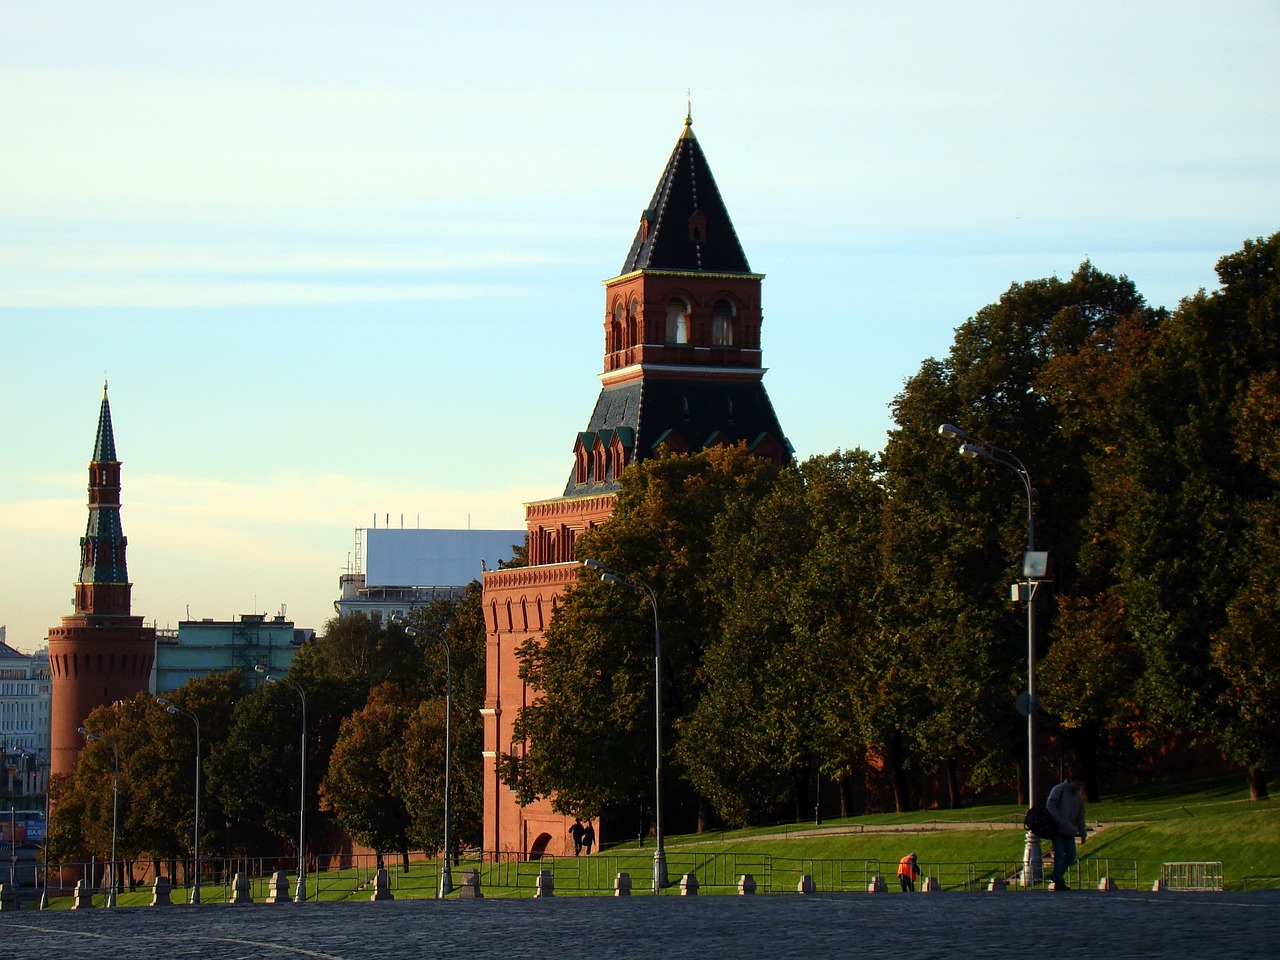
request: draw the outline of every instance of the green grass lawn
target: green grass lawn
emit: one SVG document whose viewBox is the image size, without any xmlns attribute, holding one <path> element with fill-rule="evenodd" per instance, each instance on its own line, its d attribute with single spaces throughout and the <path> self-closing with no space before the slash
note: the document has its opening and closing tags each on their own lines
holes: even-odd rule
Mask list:
<svg viewBox="0 0 1280 960">
<path fill-rule="evenodd" d="M 863 874 L 882 873 L 893 889 L 897 859 L 915 851 L 927 876 L 933 871 L 953 879 L 985 863 L 992 873 L 1006 873 L 1020 862 L 1023 848 L 1022 809 L 1009 804 L 898 814 L 879 814 L 847 819 L 668 837 L 666 843 L 672 880 L 688 869 L 698 875 L 704 893 L 730 893 L 739 873 L 772 870 L 774 890 L 793 890 L 801 874 L 842 872 L 849 889 L 859 889 Z M 1164 784 L 1118 791 L 1087 807 L 1087 822 L 1098 831 L 1079 851 L 1083 861 L 1110 865 L 1102 874 L 1130 876 L 1129 888 L 1149 889 L 1165 861 L 1220 861 L 1228 890 L 1280 888 L 1280 807 L 1273 801 L 1250 802 L 1242 777 L 1216 777 L 1175 785 Z M 619 869 L 629 872 L 637 895 L 651 887 L 652 848 L 619 844 L 588 858 L 558 858 L 497 866 L 465 862 L 452 873 L 455 889 L 469 868 L 480 867 L 485 897 L 532 896 L 539 870 L 552 869 L 558 895 L 610 895 Z M 373 892 L 368 869 L 312 873 L 308 879 L 309 896 L 325 901 L 351 899 L 367 901 Z M 436 862 L 415 862 L 407 874 L 391 866 L 392 892 L 397 899 L 428 899 L 436 896 Z M 150 888 L 119 894 L 118 906 L 148 906 L 151 900 Z M 226 899 L 224 886 L 204 885 L 202 902 L 217 903 Z M 253 895 L 259 903 L 268 895 L 265 878 L 254 881 Z M 186 903 L 189 891 L 177 887 L 172 894 L 174 904 Z M 71 898 L 54 898 L 51 908 L 70 908 Z"/>
<path fill-rule="evenodd" d="M 1205 779 L 1188 784 L 1130 788 L 1087 807 L 1087 820 L 1092 828 L 1102 827 L 1079 851 L 1081 857 L 1136 861 L 1138 879 L 1147 888 L 1160 874 L 1161 863 L 1177 861 L 1222 861 L 1228 889 L 1280 887 L 1280 807 L 1273 801 L 1250 802 L 1242 776 Z M 900 857 L 914 851 L 923 864 L 1018 860 L 1023 846 L 1022 808 L 999 805 L 901 814 L 882 814 L 824 822 L 820 828 L 811 823 L 669 838 L 667 851 L 726 850 L 767 854 L 775 858 L 881 860 L 892 874 Z M 817 832 L 838 829 L 850 831 L 834 834 Z"/>
</svg>

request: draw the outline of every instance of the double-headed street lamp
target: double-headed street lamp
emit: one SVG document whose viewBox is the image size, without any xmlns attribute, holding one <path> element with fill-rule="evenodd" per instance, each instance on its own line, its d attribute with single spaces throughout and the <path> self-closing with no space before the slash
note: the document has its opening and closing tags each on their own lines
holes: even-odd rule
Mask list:
<svg viewBox="0 0 1280 960">
<path fill-rule="evenodd" d="M 582 565 L 600 573 L 603 582 L 631 587 L 644 593 L 652 607 L 654 626 L 655 746 L 655 845 L 653 876 L 654 893 L 659 892 L 668 885 L 663 826 L 663 761 L 662 738 L 662 692 L 661 647 L 658 606 L 654 591 L 643 581 L 631 575 L 611 569 L 593 559 L 585 559 Z"/>
<path fill-rule="evenodd" d="M 961 441 L 960 455 L 970 459 L 983 459 L 999 465 L 1016 473 L 1023 483 L 1027 500 L 1027 541 L 1023 565 L 1023 582 L 1013 584 L 1012 599 L 1025 603 L 1027 611 L 1028 689 L 1018 700 L 1018 709 L 1027 716 L 1028 755 L 1028 804 L 1034 806 L 1037 802 L 1036 745 L 1036 713 L 1038 706 L 1036 687 L 1035 598 L 1037 587 L 1046 577 L 1048 552 L 1036 551 L 1034 527 L 1033 488 L 1028 471 L 1014 452 L 984 442 L 968 434 L 960 427 L 950 424 L 941 424 L 938 429 L 938 434 Z M 1039 840 L 1032 831 L 1027 831 L 1024 855 L 1024 882 L 1029 885 L 1042 871 L 1042 859 Z"/>
<path fill-rule="evenodd" d="M 255 671 L 263 675 L 268 683 L 282 685 L 294 691 L 300 698 L 302 715 L 301 734 L 301 761 L 298 848 L 298 876 L 294 900 L 300 903 L 306 903 L 305 830 L 307 727 L 305 692 L 299 684 L 286 678 L 276 677 L 268 673 L 267 668 L 261 664 L 255 664 Z"/>
<path fill-rule="evenodd" d="M 451 754 L 451 654 L 448 642 L 441 634 L 434 637 L 443 646 L 446 658 L 446 672 L 444 784 L 444 813 L 443 836 L 444 856 L 436 898 L 443 898 L 452 891 L 450 860 L 450 778 Z M 410 637 L 420 637 L 420 632 L 397 617 L 393 617 L 393 621 L 403 626 L 406 635 Z"/>
<path fill-rule="evenodd" d="M 106 907 L 113 909 L 116 905 L 116 889 L 117 877 L 116 846 L 118 815 L 119 774 L 120 770 L 119 751 L 115 742 L 93 733 L 84 727 L 79 727 L 78 732 L 91 742 L 102 740 L 111 746 L 114 760 L 113 773 L 113 797 L 110 883 L 106 898 Z"/>
<path fill-rule="evenodd" d="M 201 902 L 200 891 L 201 867 L 199 841 L 200 829 L 201 767 L 201 731 L 199 719 L 193 711 L 172 703 L 164 697 L 156 697 L 156 702 L 165 707 L 169 714 L 186 716 L 194 723 L 196 736 L 194 839 L 193 847 L 194 863 L 194 878 L 189 902 L 194 905 Z"/>
</svg>

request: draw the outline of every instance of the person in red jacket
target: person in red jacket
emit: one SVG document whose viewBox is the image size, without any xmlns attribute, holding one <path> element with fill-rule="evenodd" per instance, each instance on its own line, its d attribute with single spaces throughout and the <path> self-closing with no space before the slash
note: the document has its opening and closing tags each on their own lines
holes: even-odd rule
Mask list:
<svg viewBox="0 0 1280 960">
<path fill-rule="evenodd" d="M 918 867 L 916 854 L 912 852 L 900 860 L 897 872 L 902 892 L 915 892 L 914 882 L 920 872 Z"/>
</svg>

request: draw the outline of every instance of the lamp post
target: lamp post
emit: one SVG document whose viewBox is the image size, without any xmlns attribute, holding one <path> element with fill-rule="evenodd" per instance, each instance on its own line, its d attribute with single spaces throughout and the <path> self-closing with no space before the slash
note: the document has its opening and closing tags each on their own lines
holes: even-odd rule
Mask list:
<svg viewBox="0 0 1280 960">
<path fill-rule="evenodd" d="M 959 427 L 951 424 L 941 424 L 938 429 L 938 434 L 961 441 L 958 453 L 969 459 L 983 459 L 1013 471 L 1023 483 L 1027 502 L 1027 541 L 1023 565 L 1023 581 L 1013 585 L 1012 599 L 1025 602 L 1027 611 L 1028 687 L 1025 695 L 1019 698 L 1018 709 L 1027 716 L 1028 758 L 1028 804 L 1035 806 L 1038 797 L 1036 763 L 1036 712 L 1038 708 L 1036 685 L 1035 598 L 1038 585 L 1046 577 L 1048 552 L 1036 551 L 1034 526 L 1033 486 L 1027 469 L 1013 452 L 984 442 L 968 434 Z M 1043 864 L 1039 839 L 1029 830 L 1026 835 L 1023 865 L 1024 884 L 1029 885 L 1042 874 Z"/>
<path fill-rule="evenodd" d="M 268 673 L 267 668 L 261 664 L 255 664 L 255 671 L 264 676 L 267 683 L 282 685 L 292 690 L 299 696 L 302 714 L 301 733 L 300 787 L 298 849 L 298 876 L 294 900 L 300 903 L 306 903 L 305 832 L 307 731 L 306 704 L 305 692 L 299 684 L 286 678 L 276 677 Z"/>
<path fill-rule="evenodd" d="M 49 880 L 49 846 L 51 838 L 51 791 L 48 774 L 46 774 L 45 793 L 45 831 L 42 845 L 43 863 L 43 880 L 41 896 L 37 908 L 43 910 L 48 908 Z"/>
<path fill-rule="evenodd" d="M 113 771 L 113 797 L 110 883 L 106 898 L 105 906 L 113 909 L 116 905 L 116 872 L 117 868 L 116 853 L 116 846 L 118 815 L 119 753 L 116 743 L 112 740 L 103 738 L 93 733 L 83 726 L 77 729 L 89 742 L 103 740 L 111 746 L 114 760 Z"/>
<path fill-rule="evenodd" d="M 653 882 L 655 894 L 668 885 L 663 826 L 663 784 L 661 647 L 658 606 L 654 591 L 643 581 L 631 575 L 610 569 L 597 561 L 589 558 L 583 561 L 584 566 L 600 573 L 602 582 L 628 586 L 645 594 L 652 608 L 654 625 L 655 749 L 655 844 Z"/>
<path fill-rule="evenodd" d="M 201 769 L 201 730 L 198 716 L 191 710 L 174 704 L 162 697 L 156 697 L 156 702 L 165 707 L 169 714 L 187 716 L 195 726 L 196 739 L 194 833 L 193 849 L 194 863 L 194 877 L 189 903 L 196 905 L 201 902 L 200 890 L 201 868 L 199 840 L 200 829 Z"/>
<path fill-rule="evenodd" d="M 437 898 L 442 898 L 452 891 L 450 860 L 450 777 L 451 755 L 451 652 L 447 641 L 442 635 L 436 635 L 435 639 L 441 644 L 445 652 L 446 662 L 445 740 L 443 838 L 444 855 L 437 893 Z M 400 623 L 409 637 L 417 637 L 421 635 L 419 631 L 398 618 L 393 618 L 394 622 Z"/>
</svg>

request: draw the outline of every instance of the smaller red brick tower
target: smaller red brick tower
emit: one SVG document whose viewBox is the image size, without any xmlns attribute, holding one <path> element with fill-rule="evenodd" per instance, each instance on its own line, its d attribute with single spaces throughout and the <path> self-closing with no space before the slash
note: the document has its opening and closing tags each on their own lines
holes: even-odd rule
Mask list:
<svg viewBox="0 0 1280 960">
<path fill-rule="evenodd" d="M 93 708 L 129 697 L 147 689 L 155 651 L 155 629 L 143 626 L 143 617 L 131 615 L 131 591 L 126 562 L 127 542 L 120 523 L 120 462 L 117 458 L 105 383 L 94 450 L 89 468 L 87 529 L 80 541 L 81 571 L 75 586 L 74 613 L 62 618 L 61 626 L 50 629 L 48 637 L 52 679 L 51 774 L 70 773 L 85 741 L 78 731 Z"/>
</svg>

